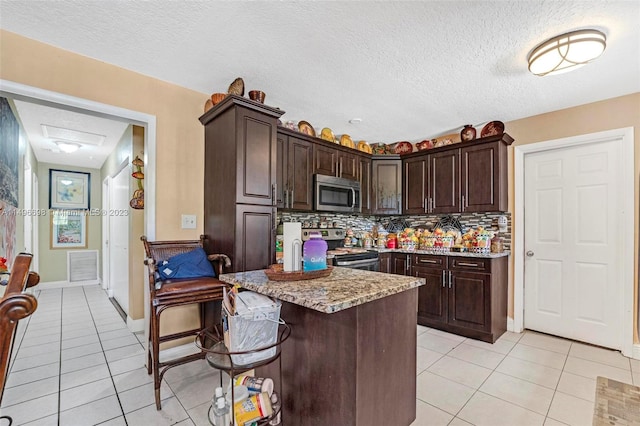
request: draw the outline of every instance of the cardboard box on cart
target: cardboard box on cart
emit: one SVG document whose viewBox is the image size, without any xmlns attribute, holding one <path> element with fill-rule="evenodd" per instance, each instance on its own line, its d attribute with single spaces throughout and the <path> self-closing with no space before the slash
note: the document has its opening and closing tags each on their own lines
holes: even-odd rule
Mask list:
<svg viewBox="0 0 640 426">
<path fill-rule="evenodd" d="M 225 344 L 230 352 L 237 352 L 248 351 L 271 345 L 277 341 L 281 302 L 261 294 L 249 291 L 236 293 L 232 304 L 225 300 L 222 311 L 224 338 Z M 274 356 L 276 352 L 276 347 L 261 351 L 231 355 L 234 364 L 244 365 L 256 362 Z"/>
</svg>

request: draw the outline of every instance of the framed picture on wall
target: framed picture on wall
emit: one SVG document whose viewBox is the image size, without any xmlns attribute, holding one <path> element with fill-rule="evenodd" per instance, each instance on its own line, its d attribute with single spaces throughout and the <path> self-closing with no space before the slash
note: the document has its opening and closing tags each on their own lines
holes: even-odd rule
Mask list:
<svg viewBox="0 0 640 426">
<path fill-rule="evenodd" d="M 50 225 L 50 249 L 87 248 L 87 224 L 86 217 L 83 212 L 63 211 L 52 211 Z"/>
<path fill-rule="evenodd" d="M 88 210 L 90 207 L 90 173 L 78 172 L 50 169 L 49 178 L 49 209 L 81 209 Z"/>
</svg>

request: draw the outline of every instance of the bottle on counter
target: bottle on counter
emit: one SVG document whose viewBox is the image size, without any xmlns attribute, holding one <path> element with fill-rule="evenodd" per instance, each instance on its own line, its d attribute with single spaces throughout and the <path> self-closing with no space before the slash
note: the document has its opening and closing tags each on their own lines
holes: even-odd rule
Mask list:
<svg viewBox="0 0 640 426">
<path fill-rule="evenodd" d="M 283 263 L 283 245 L 284 241 L 283 232 L 283 223 L 281 219 L 277 227 L 276 234 L 275 251 L 276 263 Z"/>
<path fill-rule="evenodd" d="M 322 238 L 319 232 L 312 232 L 310 235 L 310 239 L 305 242 L 303 246 L 303 271 L 307 272 L 308 271 L 322 270 L 327 268 L 327 253 L 328 245 Z"/>
</svg>

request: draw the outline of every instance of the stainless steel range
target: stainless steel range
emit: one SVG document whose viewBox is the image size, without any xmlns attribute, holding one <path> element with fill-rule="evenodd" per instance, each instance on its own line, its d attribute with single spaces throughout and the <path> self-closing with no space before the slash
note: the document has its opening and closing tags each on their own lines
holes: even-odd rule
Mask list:
<svg viewBox="0 0 640 426">
<path fill-rule="evenodd" d="M 379 270 L 378 251 L 364 251 L 359 253 L 354 253 L 336 254 L 333 258 L 333 265 L 342 267 L 375 271 Z M 327 243 L 329 250 L 334 250 L 342 248 L 346 234 L 344 229 L 336 228 L 304 228 L 302 231 L 302 240 L 307 242 L 312 232 L 318 232 Z"/>
</svg>

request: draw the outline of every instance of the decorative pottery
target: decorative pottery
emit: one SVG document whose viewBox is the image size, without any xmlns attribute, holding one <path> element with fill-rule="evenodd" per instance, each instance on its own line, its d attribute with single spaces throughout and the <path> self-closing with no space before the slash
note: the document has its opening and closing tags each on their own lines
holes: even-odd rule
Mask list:
<svg viewBox="0 0 640 426">
<path fill-rule="evenodd" d="M 236 78 L 231 84 L 228 89 L 228 93 L 233 95 L 244 96 L 244 82 L 242 78 Z"/>
<path fill-rule="evenodd" d="M 413 150 L 413 146 L 410 142 L 406 141 L 401 141 L 403 142 L 398 142 L 395 146 L 394 150 L 395 154 L 407 154 L 412 152 Z"/>
<path fill-rule="evenodd" d="M 311 124 L 306 121 L 303 120 L 298 122 L 298 130 L 303 133 L 313 137 L 317 136 L 316 135 L 315 130 Z"/>
<path fill-rule="evenodd" d="M 320 138 L 324 140 L 333 143 L 337 142 L 336 141 L 335 136 L 333 132 L 330 128 L 324 127 L 321 131 Z"/>
<path fill-rule="evenodd" d="M 261 103 L 265 103 L 264 102 L 266 94 L 264 92 L 257 90 L 250 90 L 248 94 L 250 99 L 257 102 Z"/>
<path fill-rule="evenodd" d="M 377 143 L 372 146 L 373 153 L 376 154 L 385 154 L 386 152 L 386 144 L 381 143 Z"/>
<path fill-rule="evenodd" d="M 355 148 L 354 142 L 348 134 L 343 134 L 340 138 L 340 145 L 345 146 L 351 148 Z"/>
<path fill-rule="evenodd" d="M 416 144 L 416 148 L 420 151 L 430 149 L 434 147 L 434 143 L 430 140 L 424 140 Z"/>
<path fill-rule="evenodd" d="M 359 141 L 357 145 L 357 149 L 360 151 L 367 153 L 372 154 L 372 150 L 371 146 L 364 141 Z"/>
<path fill-rule="evenodd" d="M 227 95 L 228 94 L 222 93 L 215 93 L 211 95 L 211 100 L 213 105 L 215 105 L 221 102 Z"/>
<path fill-rule="evenodd" d="M 476 130 L 472 125 L 468 124 L 463 126 L 465 127 L 461 130 L 460 136 L 462 141 L 467 141 L 474 140 L 476 137 Z"/>
<path fill-rule="evenodd" d="M 204 106 L 204 111 L 205 113 L 213 107 L 213 103 L 211 99 L 207 99 Z"/>
<path fill-rule="evenodd" d="M 504 133 L 504 129 L 505 127 L 503 122 L 499 121 L 491 121 L 485 125 L 481 131 L 480 137 L 485 137 L 497 135 Z"/>
</svg>

